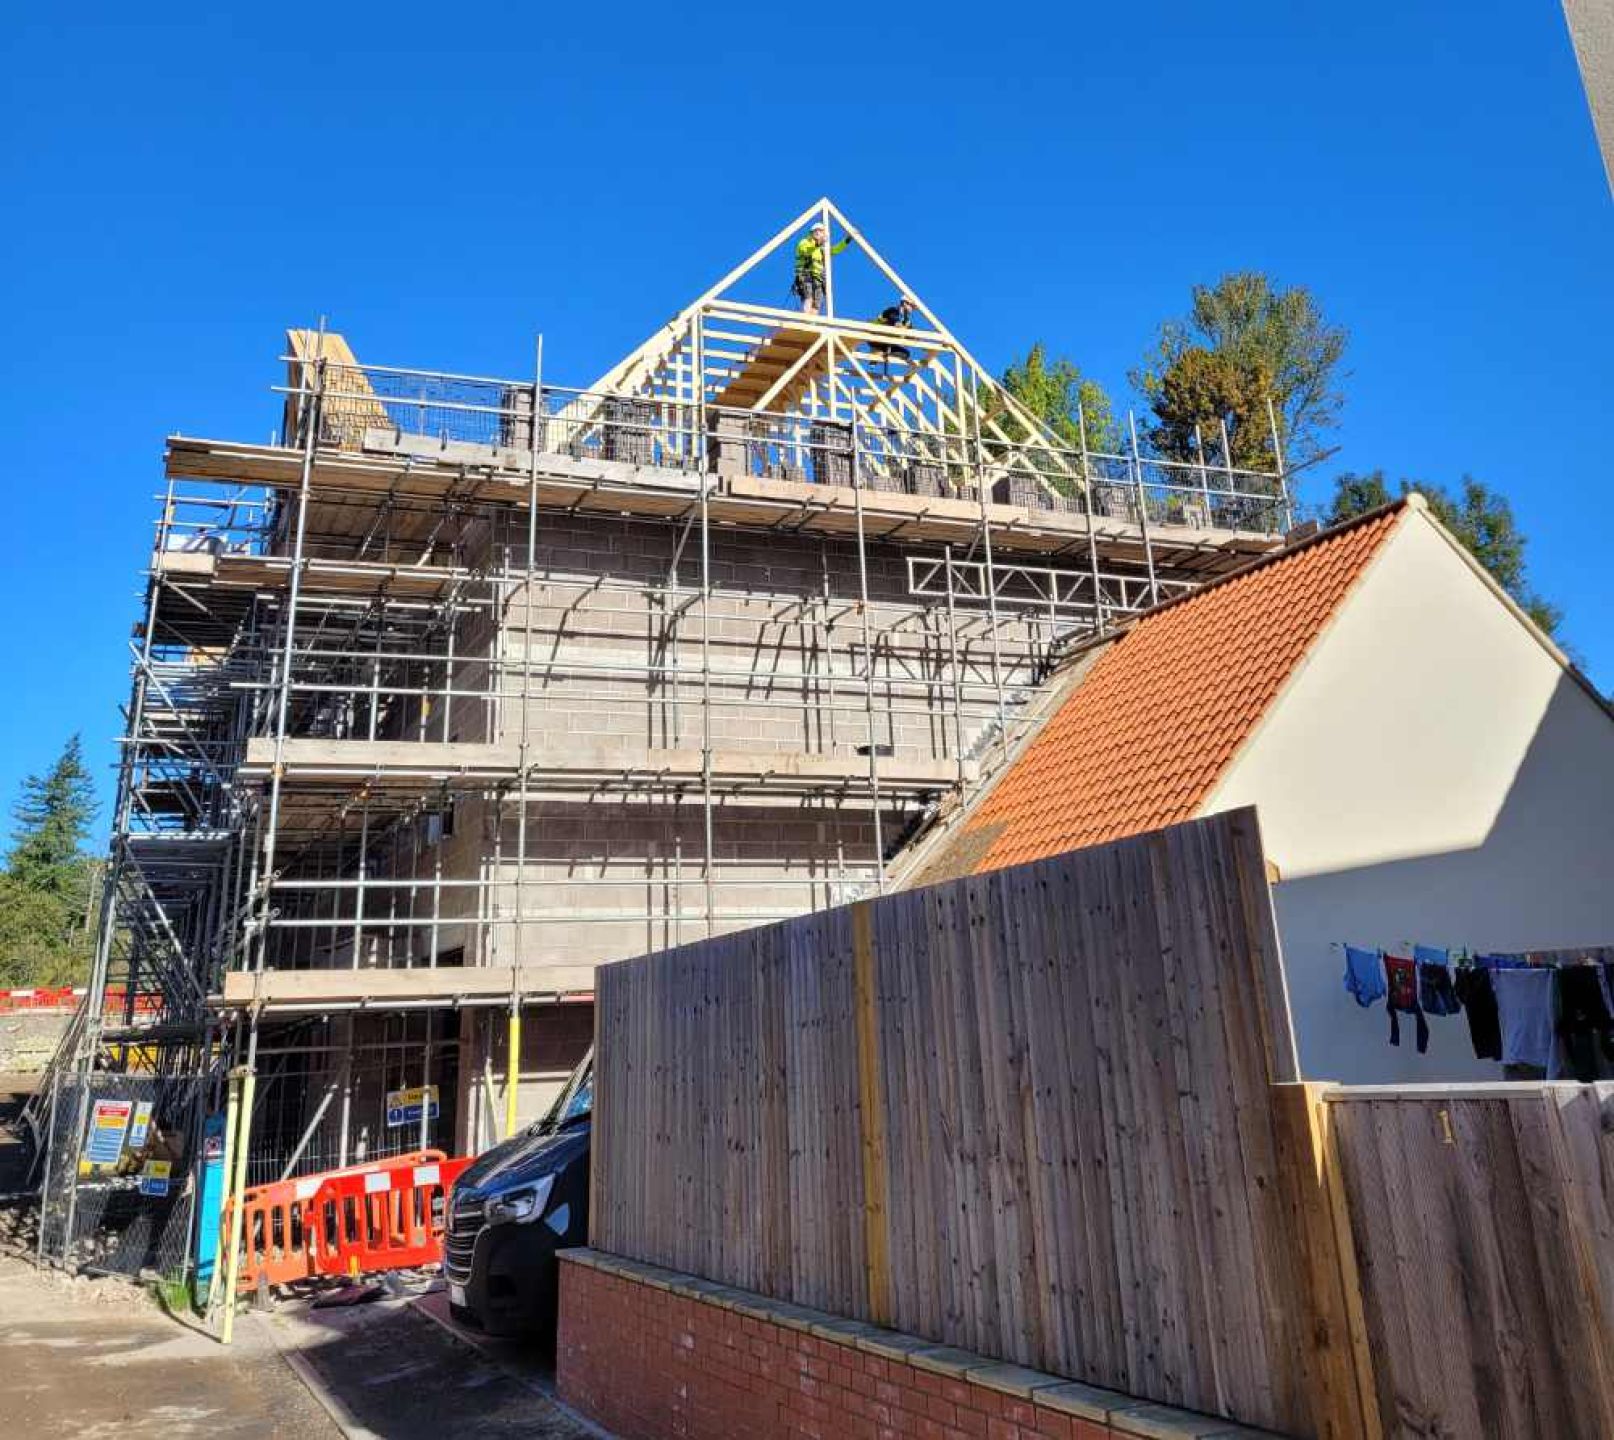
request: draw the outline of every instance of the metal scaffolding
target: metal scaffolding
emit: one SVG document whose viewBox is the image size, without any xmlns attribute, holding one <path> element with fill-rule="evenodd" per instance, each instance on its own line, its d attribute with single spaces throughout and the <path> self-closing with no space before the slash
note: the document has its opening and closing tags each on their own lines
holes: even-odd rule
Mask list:
<svg viewBox="0 0 1614 1440">
<path fill-rule="evenodd" d="M 1008 396 L 920 301 L 912 328 L 836 315 L 807 315 L 736 298 L 734 288 L 814 218 L 841 227 L 898 293 L 914 293 L 827 200 L 812 207 L 586 391 L 549 384 L 539 348 L 532 377 L 514 380 L 365 365 L 326 328 L 290 332 L 281 441 L 266 446 L 172 436 L 133 661 L 108 886 L 89 1001 L 56 1078 L 124 1073 L 173 1077 L 186 1109 L 165 1122 L 195 1142 L 232 1064 L 257 1073 L 260 1099 L 238 1142 L 253 1180 L 350 1160 L 352 1064 L 359 1053 L 415 1057 L 414 1081 L 452 1059 L 463 1081 L 476 1064 L 429 1015 L 495 1002 L 510 1013 L 506 1125 L 512 1123 L 521 1012 L 587 999 L 595 962 L 844 902 L 883 887 L 890 858 L 942 803 L 981 783 L 1008 751 L 1060 649 L 1277 545 L 1290 519 L 1285 475 L 1233 468 L 1225 434 L 1192 465 L 1143 454 L 1133 425 L 1125 454 L 1067 445 Z M 79 1175 L 91 1086 L 81 1083 L 47 1175 L 55 1259 L 75 1259 L 77 1196 L 107 1179 Z M 426 971 L 406 996 L 312 990 L 277 1009 L 256 976 Z M 508 994 L 465 998 L 461 974 L 508 966 Z M 419 1041 L 385 1031 L 413 1007 L 427 1011 Z"/>
</svg>

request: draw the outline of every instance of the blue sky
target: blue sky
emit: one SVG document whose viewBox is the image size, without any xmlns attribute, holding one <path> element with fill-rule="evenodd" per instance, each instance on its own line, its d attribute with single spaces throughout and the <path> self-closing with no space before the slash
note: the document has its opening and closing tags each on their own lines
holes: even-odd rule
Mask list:
<svg viewBox="0 0 1614 1440">
<path fill-rule="evenodd" d="M 1529 536 L 1532 581 L 1568 613 L 1565 635 L 1601 688 L 1614 688 L 1608 439 L 1614 216 L 1562 14 L 1557 3 L 1157 4 L 1022 7 L 674 6 L 417 8 L 402 1 L 383 7 L 73 7 L 62 20 L 35 6 L 13 18 L 1 43 L 6 342 L 3 361 L 12 540 L 3 576 L 9 702 L 0 713 L 0 799 L 81 729 L 107 795 L 165 432 L 268 438 L 283 328 L 328 314 L 364 359 L 471 373 L 527 374 L 535 332 L 545 333 L 546 378 L 582 386 L 814 197 L 828 192 L 994 370 L 1041 337 L 1118 393 L 1161 318 L 1182 312 L 1191 285 L 1246 266 L 1307 287 L 1352 337 L 1338 468 L 1374 468 L 1453 484 L 1467 471 L 1509 494 Z"/>
</svg>

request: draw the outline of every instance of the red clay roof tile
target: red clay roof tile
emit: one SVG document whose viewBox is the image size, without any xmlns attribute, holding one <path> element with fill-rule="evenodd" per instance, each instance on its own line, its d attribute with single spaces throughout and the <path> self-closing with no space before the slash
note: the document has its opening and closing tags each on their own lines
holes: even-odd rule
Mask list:
<svg viewBox="0 0 1614 1440">
<path fill-rule="evenodd" d="M 969 868 L 979 873 L 1191 819 L 1294 668 L 1402 516 L 1398 504 L 1333 531 L 1147 614 L 1108 648 L 1044 728 L 981 801 L 950 849 L 964 849 L 967 838 L 997 831 Z"/>
</svg>

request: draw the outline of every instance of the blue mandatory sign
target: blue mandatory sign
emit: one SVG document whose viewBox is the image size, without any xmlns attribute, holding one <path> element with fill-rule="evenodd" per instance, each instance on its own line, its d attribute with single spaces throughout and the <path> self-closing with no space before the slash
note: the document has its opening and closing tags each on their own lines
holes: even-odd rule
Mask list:
<svg viewBox="0 0 1614 1440">
<path fill-rule="evenodd" d="M 386 1124 L 389 1128 L 420 1124 L 424 1114 L 426 1119 L 433 1120 L 439 1119 L 438 1088 L 434 1085 L 392 1091 L 387 1093 Z"/>
</svg>

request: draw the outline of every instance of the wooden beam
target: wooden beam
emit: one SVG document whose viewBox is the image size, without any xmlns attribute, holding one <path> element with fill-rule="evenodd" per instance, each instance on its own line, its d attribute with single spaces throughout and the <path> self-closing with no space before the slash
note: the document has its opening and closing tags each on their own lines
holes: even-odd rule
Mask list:
<svg viewBox="0 0 1614 1440">
<path fill-rule="evenodd" d="M 390 1004 L 440 999 L 445 1003 L 507 1003 L 511 995 L 592 998 L 595 967 L 585 965 L 498 966 L 272 970 L 226 973 L 222 992 L 212 998 L 222 1008 L 301 1009 L 325 1003 L 334 1006 L 360 1005 L 382 1009 Z"/>
<path fill-rule="evenodd" d="M 1382 1440 L 1383 1432 L 1346 1195 L 1337 1152 L 1331 1136 L 1326 1084 L 1284 1083 L 1270 1088 L 1280 1181 L 1285 1188 L 1295 1250 L 1309 1304 L 1312 1343 L 1304 1361 L 1315 1433 L 1322 1440 Z"/>
<path fill-rule="evenodd" d="M 854 967 L 854 995 L 859 1101 L 859 1120 L 863 1179 L 863 1221 L 869 1318 L 876 1324 L 891 1326 L 894 1312 L 889 1245 L 888 1160 L 886 1146 L 886 1106 L 880 1076 L 878 982 L 872 901 L 860 901 L 851 907 Z"/>
</svg>

